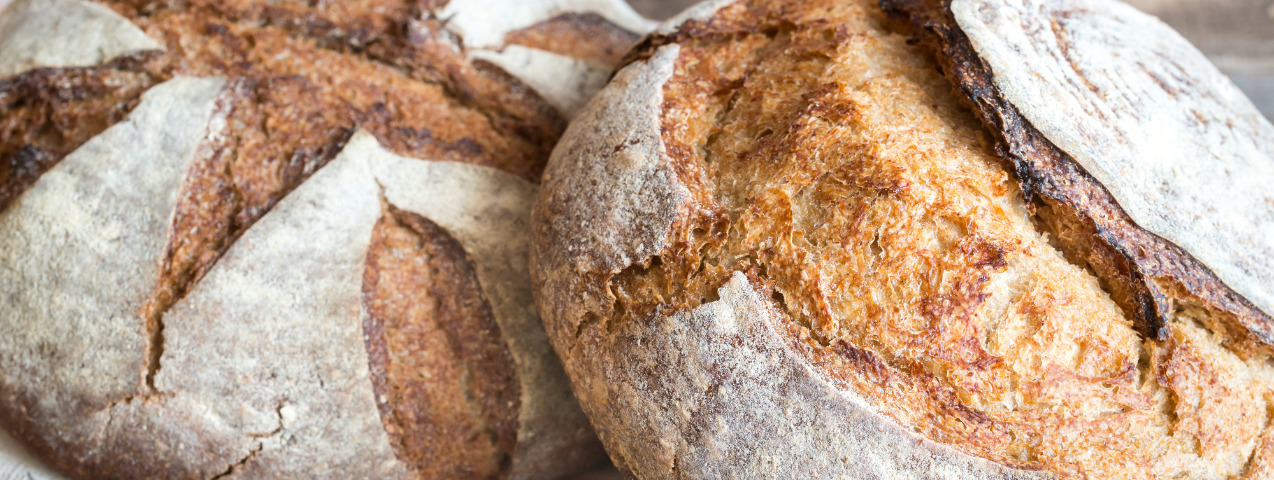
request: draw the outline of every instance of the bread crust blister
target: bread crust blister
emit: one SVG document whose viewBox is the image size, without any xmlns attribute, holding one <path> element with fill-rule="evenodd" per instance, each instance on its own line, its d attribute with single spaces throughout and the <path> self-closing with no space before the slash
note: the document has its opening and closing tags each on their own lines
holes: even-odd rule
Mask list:
<svg viewBox="0 0 1274 480">
<path fill-rule="evenodd" d="M 976 63 L 971 51 L 941 50 L 945 24 L 891 17 L 875 2 L 742 1 L 713 3 L 678 24 L 663 26 L 628 55 L 628 64 L 569 128 L 549 164 L 534 218 L 533 276 L 546 326 L 585 409 L 618 467 L 640 478 L 713 477 L 927 478 L 937 473 L 967 477 L 1221 478 L 1258 475 L 1268 466 L 1268 402 L 1274 385 L 1259 298 L 1243 299 L 1199 261 L 1125 217 L 1110 192 L 1073 163 L 1043 136 L 1028 136 L 1030 124 L 995 108 L 1013 105 L 990 87 L 970 88 L 959 69 Z M 1269 124 L 1249 114 L 1240 98 L 1209 114 L 1234 116 L 1233 132 L 1266 132 Z M 1143 23 L 1123 7 L 1091 4 L 1076 23 L 1110 17 Z M 1144 34 L 1188 50 L 1158 26 Z M 1113 41 L 1107 46 L 1127 58 L 1132 47 Z M 906 3 L 919 9 L 946 8 L 937 1 Z M 740 311 L 740 294 L 757 302 Z"/>
</svg>

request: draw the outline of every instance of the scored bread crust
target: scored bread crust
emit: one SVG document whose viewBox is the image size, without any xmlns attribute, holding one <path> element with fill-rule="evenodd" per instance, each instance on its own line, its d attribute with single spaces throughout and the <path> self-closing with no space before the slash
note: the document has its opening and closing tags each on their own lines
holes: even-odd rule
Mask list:
<svg viewBox="0 0 1274 480">
<path fill-rule="evenodd" d="M 592 312 L 603 311 L 614 297 L 607 291 L 580 285 L 599 282 L 666 249 L 673 225 L 684 220 L 691 193 L 677 180 L 659 132 L 662 87 L 672 73 L 678 50 L 674 43 L 623 69 L 567 130 L 544 176 L 541 199 L 537 202 L 532 260 L 537 299 L 549 333 L 572 376 L 573 386 L 616 465 L 627 475 L 639 478 L 833 478 L 853 475 L 859 478 L 941 477 L 946 478 L 1037 478 L 1034 473 L 1007 468 L 916 436 L 881 416 L 858 396 L 830 384 L 820 373 L 804 364 L 802 356 L 810 349 L 740 272 L 721 288 L 720 299 L 691 310 L 610 329 Z M 804 449 L 826 450 L 818 455 L 805 454 Z M 678 372 L 671 378 L 658 372 Z"/>
<path fill-rule="evenodd" d="M 1011 470 L 914 436 L 875 413 L 856 395 L 834 387 L 802 362 L 800 342 L 792 343 L 786 324 L 744 275 L 736 273 L 721 289 L 720 299 L 695 308 L 610 328 L 594 313 L 607 306 L 609 291 L 590 286 L 669 247 L 666 240 L 689 204 L 690 191 L 677 180 L 658 129 L 663 86 L 671 75 L 679 48 L 673 43 L 623 68 L 569 128 L 545 173 L 542 195 L 536 205 L 532 262 L 537 298 L 548 332 L 572 377 L 573 387 L 617 467 L 630 478 L 831 478 L 855 475 L 859 478 L 894 478 L 923 475 L 948 478 L 1033 478 L 1029 473 Z M 782 454 L 786 449 L 827 448 L 828 455 Z"/>
<path fill-rule="evenodd" d="M 1266 188 L 1245 183 L 1268 175 L 1274 131 L 1242 94 L 1182 38 L 1162 24 L 1125 5 L 1112 2 L 1108 18 L 1097 14 L 1096 21 L 1134 25 L 1131 29 L 1094 27 L 1111 33 L 1111 46 L 1134 40 L 1116 36 L 1122 31 L 1157 39 L 1149 43 L 1160 62 L 1141 66 L 1143 78 L 1125 74 L 1122 81 L 1144 88 L 1148 82 L 1168 95 L 1167 100 L 1152 94 L 1140 100 L 1141 115 L 1170 117 L 1165 123 L 1181 122 L 1175 116 L 1197 115 L 1197 123 L 1173 130 L 1170 125 L 1126 134 L 1112 127 L 1107 138 L 1094 131 L 1088 149 L 1125 142 L 1106 149 L 1113 162 L 1138 166 L 1134 149 L 1150 142 L 1176 146 L 1146 154 L 1162 158 L 1138 172 L 1119 175 L 1142 175 L 1150 182 L 1196 182 L 1184 176 L 1210 177 L 1229 185 L 1225 197 L 1214 184 L 1192 189 L 1225 201 L 1238 194 L 1244 197 L 1230 205 L 1172 205 L 1173 196 L 1197 200 L 1179 191 L 1154 191 L 1145 203 L 1132 190 L 1122 204 L 1111 193 L 1116 189 L 1102 184 L 1079 162 L 1053 143 L 1022 114 L 1023 109 L 1040 109 L 1024 102 L 1019 108 L 1000 91 L 989 67 L 956 21 L 953 4 L 967 17 L 981 10 L 976 3 L 917 0 L 882 1 L 884 9 L 906 18 L 983 121 L 994 134 L 1029 197 L 1041 196 L 1049 231 L 1111 283 L 1112 295 L 1148 335 L 1161 336 L 1176 302 L 1204 303 L 1223 317 L 1226 334 L 1267 345 L 1274 343 L 1274 323 L 1268 306 L 1269 268 L 1259 263 L 1271 259 L 1268 235 L 1261 239 L 1260 231 L 1270 229 L 1270 196 Z M 1063 27 L 1055 26 L 1049 37 L 1040 39 L 1038 57 L 1076 69 L 1067 56 L 1087 53 L 1069 50 L 1088 46 L 1070 46 Z M 1032 17 L 1057 18 L 1082 15 L 1091 6 L 1032 1 L 1005 10 Z M 1090 60 L 1089 71 L 1075 74 L 1090 85 L 1109 67 Z M 1184 163 L 1203 165 L 1215 172 L 1163 172 L 1164 166 Z M 1225 207 L 1245 212 L 1241 225 L 1229 227 L 1210 222 L 1233 222 Z M 1240 253 L 1229 252 L 1227 236 L 1250 238 Z M 1251 300 L 1224 283 L 1212 269 L 1224 269 L 1233 285 L 1242 285 Z M 1183 218 L 1198 209 L 1210 210 L 1215 219 Z M 1108 113 L 1077 114 L 1115 123 Z M 1129 202 L 1136 204 L 1140 220 L 1124 211 Z M 1085 35 L 1084 21 L 1071 24 L 1080 31 L 1069 35 Z M 1193 113 L 1170 110 L 1183 104 L 1192 106 Z M 1194 258 L 1200 254 L 1215 260 L 1210 264 Z M 1076 155 L 1094 156 L 1093 152 L 1076 149 Z M 1160 213 L 1146 213 L 1153 201 Z M 1035 113 L 1038 121 L 1049 122 L 1048 116 Z M 1167 52 L 1177 52 L 1177 58 L 1166 59 Z M 1176 135 L 1171 140 L 1152 136 Z M 1266 255 L 1249 253 L 1265 249 Z M 1234 265 L 1236 261 L 1256 264 Z"/>
<path fill-rule="evenodd" d="M 577 395 L 617 466 L 635 478 L 723 477 L 926 478 L 934 477 L 1261 478 L 1271 465 L 1269 348 L 1260 335 L 1261 313 L 1197 263 L 1178 262 L 1196 278 L 1220 284 L 1228 305 L 1170 282 L 1157 285 L 1166 302 L 1136 310 L 1142 272 L 1104 254 L 1074 213 L 1039 200 L 1042 186 L 1073 187 L 1076 178 L 1046 171 L 1015 179 L 1014 159 L 1045 163 L 1051 157 L 1025 148 L 997 155 L 1000 131 L 984 128 L 960 90 L 938 72 L 963 58 L 933 60 L 908 23 L 889 18 L 875 2 L 740 1 L 708 3 L 676 24 L 661 27 L 628 56 L 627 65 L 568 129 L 549 163 L 535 211 L 532 262 L 537 302 Z M 1158 323 L 1144 319 L 1145 308 L 1164 308 Z M 1137 252 L 1144 258 L 1165 258 L 1165 250 Z"/>
<path fill-rule="evenodd" d="M 505 42 L 471 48 L 430 11 L 390 2 L 311 6 L 249 2 L 201 2 L 140 10 L 128 2 L 59 1 L 60 11 L 30 0 L 13 4 L 0 22 L 0 66 L 14 71 L 0 79 L 0 99 L 12 107 L 1 117 L 3 168 L 0 174 L 0 267 L 5 315 L 0 315 L 0 426 L 61 472 L 77 478 L 442 477 L 554 478 L 592 465 L 602 454 L 531 306 L 524 235 L 538 172 L 570 111 L 561 107 L 587 93 L 588 84 L 565 100 L 535 87 L 558 74 L 564 83 L 601 76 L 636 35 L 611 20 L 637 17 L 621 2 L 536 2 L 548 17 L 529 17 L 521 30 L 493 32 Z M 542 64 L 507 71 L 484 61 L 480 52 L 499 53 L 516 48 L 535 57 L 575 61 L 573 70 L 546 72 Z M 24 26 L 47 24 L 65 35 L 34 43 Z M 9 456 L 0 451 L 0 471 L 42 475 L 43 469 L 9 465 Z M 574 48 L 561 42 L 594 34 L 595 44 Z"/>
</svg>

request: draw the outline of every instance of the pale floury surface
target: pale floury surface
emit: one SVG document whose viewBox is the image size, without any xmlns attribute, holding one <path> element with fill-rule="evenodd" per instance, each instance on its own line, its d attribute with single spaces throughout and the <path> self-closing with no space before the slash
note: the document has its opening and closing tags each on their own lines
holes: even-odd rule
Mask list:
<svg viewBox="0 0 1274 480">
<path fill-rule="evenodd" d="M 1049 140 L 1074 158 L 1109 191 L 1138 225 L 1188 251 L 1219 276 L 1221 280 L 1268 314 L 1274 313 L 1274 194 L 1267 183 L 1274 175 L 1274 126 L 1264 119 L 1247 98 L 1183 39 L 1167 26 L 1124 4 L 1100 0 L 1063 2 L 1029 0 L 995 3 L 972 0 L 956 0 L 950 6 L 958 23 L 994 73 L 997 88 Z"/>
<path fill-rule="evenodd" d="M 541 166 L 569 116 L 604 76 L 646 23 L 619 1 L 514 2 L 524 13 L 514 25 L 490 22 L 446 2 L 430 4 L 467 19 L 446 32 L 433 12 L 388 2 L 301 3 L 187 2 L 177 7 L 140 10 L 128 2 L 60 0 L 56 9 L 39 0 L 19 0 L 0 16 L 0 100 L 13 107 L 1 115 L 0 268 L 6 315 L 0 317 L 0 422 L 29 449 L 5 436 L 0 478 L 48 478 L 52 473 L 31 459 L 35 452 L 72 477 L 167 478 L 290 477 L 324 478 L 555 477 L 593 464 L 601 454 L 531 305 L 525 233 Z"/>
</svg>

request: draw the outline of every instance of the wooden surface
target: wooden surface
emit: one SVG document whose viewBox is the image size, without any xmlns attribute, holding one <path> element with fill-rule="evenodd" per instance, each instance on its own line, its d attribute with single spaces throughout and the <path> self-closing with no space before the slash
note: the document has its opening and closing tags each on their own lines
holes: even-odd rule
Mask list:
<svg viewBox="0 0 1274 480">
<path fill-rule="evenodd" d="M 1267 117 L 1274 119 L 1274 0 L 1124 0 L 1129 4 L 1158 17 L 1176 29 L 1199 48 L 1203 53 L 1238 85 Z M 654 19 L 665 19 L 698 1 L 692 0 L 628 0 L 641 13 Z"/>
</svg>

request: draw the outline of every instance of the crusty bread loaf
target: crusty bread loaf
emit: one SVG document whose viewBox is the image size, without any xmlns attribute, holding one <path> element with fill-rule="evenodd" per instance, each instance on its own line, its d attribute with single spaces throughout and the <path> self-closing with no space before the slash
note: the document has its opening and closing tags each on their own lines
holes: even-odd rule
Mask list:
<svg viewBox="0 0 1274 480">
<path fill-rule="evenodd" d="M 17 0 L 0 15 L 0 264 L 0 427 L 66 476 L 91 478 L 553 478 L 588 467 L 601 458 L 600 446 L 575 402 L 532 306 L 526 260 L 529 209 L 544 162 L 568 120 L 648 23 L 618 0 L 356 1 L 325 2 Z"/>
<path fill-rule="evenodd" d="M 702 4 L 659 29 L 628 55 L 627 64 L 569 127 L 549 163 L 533 216 L 532 272 L 544 324 L 572 379 L 573 388 L 616 465 L 636 478 L 1266 478 L 1274 474 L 1272 331 L 1274 264 L 1274 128 L 1197 51 L 1163 24 L 1118 2 L 1102 0 L 926 1 L 822 0 L 719 0 Z"/>
</svg>

